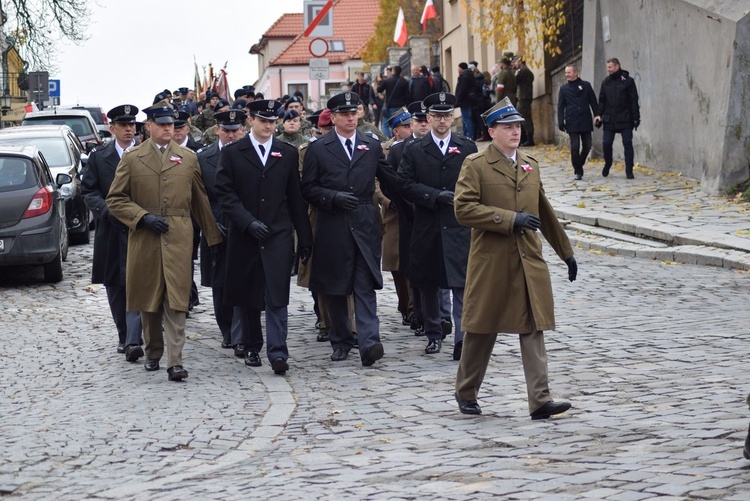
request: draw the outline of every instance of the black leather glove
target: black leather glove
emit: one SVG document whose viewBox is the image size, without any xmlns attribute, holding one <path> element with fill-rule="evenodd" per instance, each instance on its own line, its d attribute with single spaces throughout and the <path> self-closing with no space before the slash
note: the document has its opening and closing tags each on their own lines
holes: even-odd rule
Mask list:
<svg viewBox="0 0 750 501">
<path fill-rule="evenodd" d="M 340 192 L 335 195 L 333 200 L 333 204 L 346 210 L 352 210 L 358 207 L 359 203 L 358 198 L 352 193 L 344 192 Z"/>
<path fill-rule="evenodd" d="M 558 127 L 561 132 L 566 132 L 566 126 L 563 124 L 559 124 Z"/>
<path fill-rule="evenodd" d="M 270 232 L 267 226 L 259 220 L 254 220 L 248 227 L 246 231 L 248 234 L 255 238 L 259 241 L 264 241 L 270 236 Z"/>
<path fill-rule="evenodd" d="M 603 124 L 602 120 L 595 120 L 594 124 L 597 129 L 601 128 L 602 124 Z"/>
<path fill-rule="evenodd" d="M 571 257 L 564 261 L 568 267 L 568 276 L 570 283 L 576 280 L 578 268 L 577 263 L 574 257 Z"/>
<path fill-rule="evenodd" d="M 298 255 L 299 259 L 302 264 L 306 264 L 309 260 L 311 256 L 312 251 L 312 247 L 308 246 L 303 246 L 305 247 L 300 247 L 298 251 Z"/>
<path fill-rule="evenodd" d="M 633 122 L 633 126 L 634 130 L 637 130 L 640 124 L 640 120 L 636 120 Z"/>
<path fill-rule="evenodd" d="M 452 191 L 445 190 L 440 192 L 437 198 L 437 202 L 442 204 L 449 205 L 453 205 L 454 196 L 454 192 Z"/>
<path fill-rule="evenodd" d="M 145 227 L 157 233 L 162 234 L 168 232 L 169 226 L 166 220 L 161 217 L 155 215 L 150 213 L 148 213 L 142 217 L 141 221 Z"/>
<path fill-rule="evenodd" d="M 209 248 L 211 255 L 212 262 L 212 266 L 215 267 L 219 257 L 219 244 L 211 246 Z"/>
<path fill-rule="evenodd" d="M 108 208 L 104 210 L 102 218 L 111 224 L 114 225 L 120 224 L 120 221 L 114 216 Z"/>
<path fill-rule="evenodd" d="M 226 241 L 228 233 L 228 229 L 222 224 L 217 222 L 217 227 L 223 239 L 224 238 Z"/>
<path fill-rule="evenodd" d="M 514 228 L 519 229 L 524 228 L 529 229 L 533 231 L 537 231 L 541 226 L 541 220 L 536 216 L 532 214 L 523 212 L 518 212 L 515 217 L 514 224 Z"/>
</svg>

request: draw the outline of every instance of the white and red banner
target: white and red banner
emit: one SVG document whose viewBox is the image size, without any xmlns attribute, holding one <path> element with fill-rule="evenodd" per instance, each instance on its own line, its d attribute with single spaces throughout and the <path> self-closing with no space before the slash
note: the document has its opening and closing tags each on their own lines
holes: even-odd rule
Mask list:
<svg viewBox="0 0 750 501">
<path fill-rule="evenodd" d="M 423 32 L 426 32 L 427 21 L 430 19 L 437 18 L 437 12 L 433 0 L 427 0 L 422 14 L 420 22 L 423 27 Z"/>
<path fill-rule="evenodd" d="M 408 39 L 407 29 L 402 8 L 399 9 L 393 41 L 401 47 L 405 45 Z"/>
</svg>

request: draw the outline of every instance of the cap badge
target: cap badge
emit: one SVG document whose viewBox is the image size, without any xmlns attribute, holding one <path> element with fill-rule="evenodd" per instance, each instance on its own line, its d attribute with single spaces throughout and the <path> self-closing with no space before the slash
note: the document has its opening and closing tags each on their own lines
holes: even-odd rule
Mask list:
<svg viewBox="0 0 750 501">
<path fill-rule="evenodd" d="M 268 104 L 268 108 L 269 110 L 273 109 L 274 105 L 274 101 L 270 100 L 269 100 Z"/>
<path fill-rule="evenodd" d="M 426 112 L 427 108 L 424 104 L 425 103 L 420 103 L 420 107 L 422 112 Z"/>
<path fill-rule="evenodd" d="M 235 111 L 231 111 L 229 117 L 231 121 L 234 121 L 236 117 L 236 113 Z"/>
<path fill-rule="evenodd" d="M 345 92 L 345 98 L 347 102 L 351 101 L 351 93 L 347 92 L 346 94 Z"/>
<path fill-rule="evenodd" d="M 124 108 L 124 114 L 126 115 L 130 115 L 131 109 L 132 108 L 128 105 L 125 105 Z"/>
<path fill-rule="evenodd" d="M 441 92 L 439 95 L 439 99 L 441 103 L 444 103 L 446 99 L 446 94 Z"/>
</svg>

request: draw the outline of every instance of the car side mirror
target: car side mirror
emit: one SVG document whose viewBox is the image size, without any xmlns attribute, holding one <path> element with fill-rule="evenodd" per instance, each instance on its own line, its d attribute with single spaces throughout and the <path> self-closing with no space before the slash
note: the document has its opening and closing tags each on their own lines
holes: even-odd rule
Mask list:
<svg viewBox="0 0 750 501">
<path fill-rule="evenodd" d="M 58 187 L 60 187 L 73 181 L 73 179 L 70 175 L 63 173 L 61 173 L 56 175 L 55 181 Z"/>
</svg>

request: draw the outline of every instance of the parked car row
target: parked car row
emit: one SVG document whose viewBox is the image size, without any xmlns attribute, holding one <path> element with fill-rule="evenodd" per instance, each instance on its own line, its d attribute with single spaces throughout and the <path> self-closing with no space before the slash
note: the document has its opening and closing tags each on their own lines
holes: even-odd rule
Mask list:
<svg viewBox="0 0 750 501">
<path fill-rule="evenodd" d="M 0 129 L 0 266 L 43 265 L 45 282 L 60 282 L 63 278 L 62 263 L 67 257 L 69 243 L 86 243 L 90 242 L 91 214 L 84 202 L 81 190 L 81 176 L 90 152 L 103 143 L 100 128 L 109 132 L 106 117 L 99 107 L 70 106 L 26 114 L 20 127 Z M 102 123 L 98 125 L 93 116 L 97 116 Z"/>
</svg>

